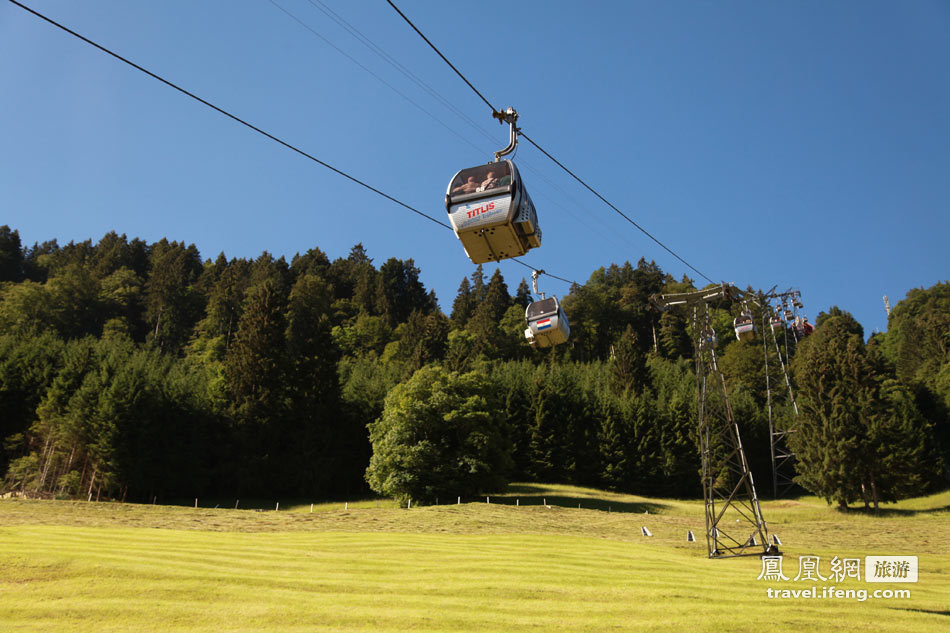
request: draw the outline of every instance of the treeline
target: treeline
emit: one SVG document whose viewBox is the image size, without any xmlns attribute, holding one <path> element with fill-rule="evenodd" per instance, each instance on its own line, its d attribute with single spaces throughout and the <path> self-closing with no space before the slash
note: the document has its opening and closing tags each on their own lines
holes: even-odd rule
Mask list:
<svg viewBox="0 0 950 633">
<path fill-rule="evenodd" d="M 512 293 L 498 269 L 487 279 L 481 266 L 462 281 L 448 316 L 440 310 L 434 293 L 425 290 L 413 261 L 392 258 L 377 266 L 360 244 L 333 262 L 317 247 L 288 261 L 264 253 L 255 259 L 202 259 L 195 246 L 163 240 L 151 244 L 111 232 L 97 242 L 21 245 L 17 231 L 0 226 L 0 465 L 5 487 L 39 494 L 147 501 L 202 496 L 266 496 L 339 497 L 363 494 L 372 451 L 366 426 L 381 417 L 387 394 L 425 367 L 482 376 L 506 425 L 506 479 L 577 483 L 647 494 L 685 496 L 701 494 L 695 423 L 695 389 L 690 332 L 685 315 L 649 309 L 649 295 L 693 288 L 690 279 L 676 280 L 649 261 L 600 268 L 562 300 L 573 330 L 570 343 L 551 350 L 535 350 L 523 343 L 524 309 L 532 297 L 523 278 Z M 877 385 L 894 380 L 868 397 L 892 403 L 896 384 L 910 446 L 903 454 L 928 463 L 909 487 L 918 492 L 940 482 L 939 469 L 948 453 L 947 412 L 950 407 L 950 361 L 946 317 L 950 309 L 947 283 L 915 292 L 894 308 L 890 332 L 873 337 Z M 722 364 L 759 488 L 771 480 L 763 346 L 736 341 L 731 331 L 734 306 L 722 304 L 714 312 Z M 777 390 L 779 358 L 769 349 L 775 414 L 786 426 L 794 413 Z M 892 407 L 879 408 L 881 417 L 892 419 Z"/>
</svg>

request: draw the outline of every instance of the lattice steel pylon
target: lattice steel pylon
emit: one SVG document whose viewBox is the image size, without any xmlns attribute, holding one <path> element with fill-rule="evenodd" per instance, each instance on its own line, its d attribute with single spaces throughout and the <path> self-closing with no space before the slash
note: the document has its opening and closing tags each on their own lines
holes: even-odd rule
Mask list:
<svg viewBox="0 0 950 633">
<path fill-rule="evenodd" d="M 799 298 L 798 291 L 790 290 L 782 293 L 759 294 L 759 303 L 762 310 L 762 334 L 765 365 L 773 486 L 773 494 L 775 498 L 780 498 L 797 484 L 793 481 L 795 456 L 788 445 L 787 437 L 795 431 L 798 410 L 787 369 L 787 358 L 783 359 L 782 352 L 777 340 L 772 322 L 773 318 L 777 318 L 782 324 L 783 335 L 786 339 L 786 354 L 787 352 L 787 332 L 784 315 L 771 307 L 770 300 L 780 299 L 784 304 L 789 297 Z M 774 409 L 769 368 L 767 339 L 770 334 L 783 375 L 788 396 L 793 412 L 792 423 L 786 423 L 774 415 Z"/>
<path fill-rule="evenodd" d="M 702 463 L 702 479 L 704 495 L 707 550 L 710 558 L 778 553 L 777 547 L 770 543 L 767 525 L 763 518 L 752 475 L 742 446 L 739 429 L 730 404 L 724 378 L 719 368 L 716 352 L 716 336 L 711 324 L 709 306 L 711 302 L 740 297 L 741 293 L 733 286 L 723 284 L 714 288 L 682 294 L 656 295 L 650 299 L 661 311 L 677 305 L 691 309 L 697 391 L 697 417 Z"/>
</svg>

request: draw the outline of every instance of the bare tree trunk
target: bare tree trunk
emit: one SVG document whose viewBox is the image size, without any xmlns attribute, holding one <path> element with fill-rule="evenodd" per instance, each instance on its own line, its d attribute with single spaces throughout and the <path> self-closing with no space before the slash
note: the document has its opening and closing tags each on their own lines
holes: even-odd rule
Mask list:
<svg viewBox="0 0 950 633">
<path fill-rule="evenodd" d="M 158 336 L 161 319 L 164 311 L 164 308 L 162 308 L 159 313 L 158 317 L 156 321 L 156 324 L 154 332 L 154 336 L 157 338 Z"/>
<path fill-rule="evenodd" d="M 94 467 L 93 471 L 92 476 L 90 480 L 88 491 L 87 501 L 91 501 L 92 495 L 92 491 L 96 476 L 96 471 Z"/>
<path fill-rule="evenodd" d="M 82 486 L 85 482 L 86 474 L 88 470 L 89 460 L 88 461 L 88 454 L 83 461 L 83 465 L 82 472 L 80 478 L 80 482 L 79 486 L 80 491 Z"/>
<path fill-rule="evenodd" d="M 56 443 L 51 441 L 48 444 L 48 448 L 45 452 L 43 460 L 42 473 L 37 488 L 37 492 L 44 490 L 46 485 L 46 481 L 51 461 L 52 461 L 52 455 L 55 449 Z"/>
<path fill-rule="evenodd" d="M 873 504 L 875 512 L 879 510 L 879 499 L 874 478 L 872 477 L 870 482 L 873 500 Z"/>
<path fill-rule="evenodd" d="M 154 334 L 155 337 L 158 342 L 158 347 L 160 352 L 163 351 L 163 342 L 159 336 L 159 329 L 162 318 L 164 311 L 164 307 L 162 307 L 157 318 L 156 323 Z"/>
<path fill-rule="evenodd" d="M 869 502 L 867 494 L 866 486 L 864 480 L 861 483 L 861 496 L 864 503 L 865 510 L 869 509 Z"/>
<path fill-rule="evenodd" d="M 75 453 L 75 443 L 70 451 L 69 456 L 60 475 L 59 479 L 63 479 L 63 476 L 69 473 L 74 459 Z M 65 488 L 65 482 L 59 485 L 59 489 L 57 494 L 62 494 Z"/>
</svg>

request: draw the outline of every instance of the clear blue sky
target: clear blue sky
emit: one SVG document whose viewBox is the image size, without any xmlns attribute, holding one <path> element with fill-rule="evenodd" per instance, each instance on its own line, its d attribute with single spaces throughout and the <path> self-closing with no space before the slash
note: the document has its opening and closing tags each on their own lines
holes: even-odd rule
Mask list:
<svg viewBox="0 0 950 633">
<path fill-rule="evenodd" d="M 854 313 L 868 332 L 887 328 L 881 295 L 896 303 L 910 289 L 950 278 L 950 4 L 941 0 L 802 2 L 567 2 L 466 3 L 440 0 L 398 0 L 401 8 L 496 106 L 516 106 L 525 132 L 700 271 L 715 279 L 758 288 L 800 288 L 809 317 L 836 304 Z M 8 3 L 0 0 L 0 222 L 19 230 L 23 242 L 97 239 L 110 230 L 154 241 L 164 237 L 196 244 L 203 256 L 255 257 L 264 250 L 289 258 L 316 245 L 334 259 L 362 241 L 378 265 L 390 257 L 413 258 L 448 311 L 460 280 L 474 270 L 454 235 L 227 119 Z M 383 0 L 253 0 L 231 1 L 23 0 L 28 4 L 88 37 L 413 206 L 445 221 L 443 195 L 454 171 L 489 160 L 508 139 L 487 108 Z M 583 283 L 597 267 L 647 257 L 678 278 L 692 272 L 583 189 L 524 141 L 515 158 L 538 209 L 544 244 L 523 259 L 554 274 Z M 414 74 L 457 111 L 433 97 L 331 19 L 322 3 Z M 510 262 L 499 265 L 512 292 L 527 269 Z M 541 290 L 566 295 L 567 285 L 547 278 Z"/>
</svg>

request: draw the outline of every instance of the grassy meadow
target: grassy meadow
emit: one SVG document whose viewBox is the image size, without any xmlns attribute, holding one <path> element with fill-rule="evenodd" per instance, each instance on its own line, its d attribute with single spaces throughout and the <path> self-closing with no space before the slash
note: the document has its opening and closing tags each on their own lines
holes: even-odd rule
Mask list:
<svg viewBox="0 0 950 633">
<path fill-rule="evenodd" d="M 387 500 L 342 503 L 269 506 L 267 510 L 0 499 L 0 632 L 209 631 L 751 631 L 946 631 L 950 620 L 950 492 L 889 505 L 876 517 L 861 512 L 841 513 L 813 497 L 763 503 L 763 514 L 784 543 L 784 573 L 794 579 L 800 555 L 820 555 L 820 574 L 829 575 L 829 559 L 873 555 L 918 555 L 921 575 L 917 584 L 868 584 L 856 581 L 817 583 L 818 588 L 911 589 L 910 599 L 768 599 L 766 588 L 802 589 L 816 583 L 758 581 L 762 561 L 754 557 L 713 560 L 706 559 L 702 501 L 653 499 L 564 486 L 515 485 L 505 495 L 451 505 L 399 508 Z M 686 530 L 692 529 L 701 542 L 686 543 Z M 648 526 L 654 537 L 641 536 L 640 526 Z"/>
</svg>

